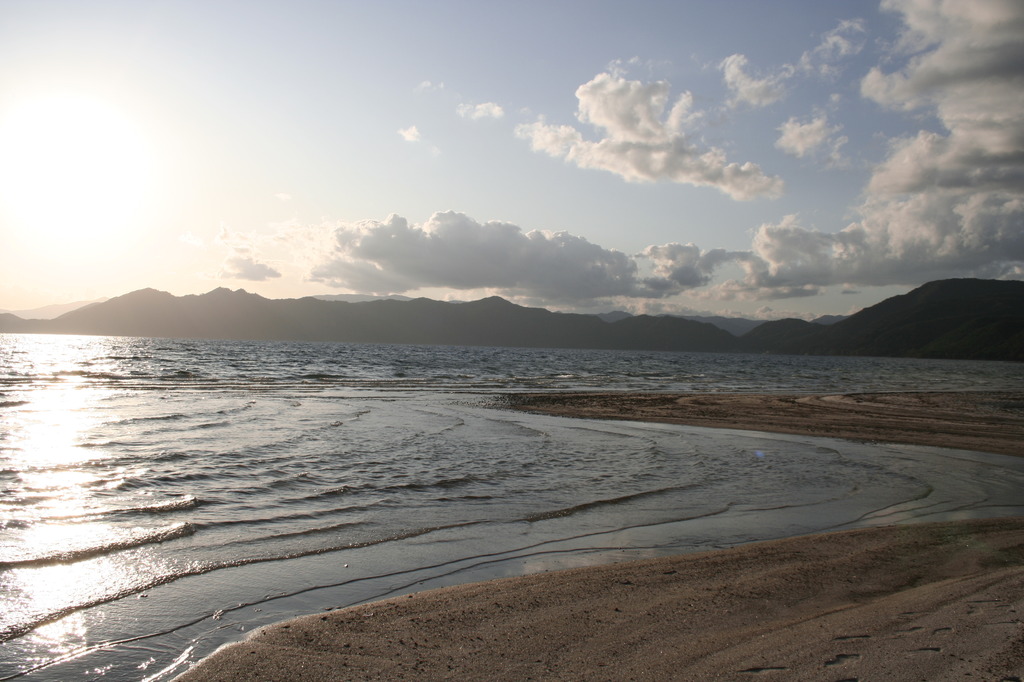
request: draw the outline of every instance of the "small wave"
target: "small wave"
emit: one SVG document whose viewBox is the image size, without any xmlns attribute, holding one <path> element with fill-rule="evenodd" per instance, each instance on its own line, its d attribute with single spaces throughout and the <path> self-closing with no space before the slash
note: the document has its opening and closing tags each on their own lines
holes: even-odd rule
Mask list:
<svg viewBox="0 0 1024 682">
<path fill-rule="evenodd" d="M 468 476 L 427 482 L 416 482 L 379 487 L 378 490 L 384 491 L 405 490 L 420 491 L 438 488 L 443 489 L 448 489 L 479 482 L 478 478 Z"/>
<path fill-rule="evenodd" d="M 343 379 L 343 376 L 329 373 L 310 373 L 299 375 L 299 379 L 311 381 L 329 381 Z"/>
<path fill-rule="evenodd" d="M 136 506 L 115 508 L 85 515 L 79 518 L 92 518 L 119 515 L 144 514 L 158 514 L 196 508 L 201 502 L 191 494 L 180 498 Z"/>
<path fill-rule="evenodd" d="M 0 409 L 5 408 L 9 408 L 16 407 L 29 404 L 29 401 L 17 400 L 13 401 L 0 401 Z"/>
<path fill-rule="evenodd" d="M 89 441 L 78 443 L 77 442 L 76 447 L 87 448 L 126 448 L 136 446 L 141 443 L 138 441 L 127 441 L 111 440 L 109 441 Z"/>
<path fill-rule="evenodd" d="M 463 495 L 465 496 L 449 497 L 441 497 L 437 498 L 437 501 L 442 502 L 469 501 L 484 501 L 494 499 L 494 497 L 489 495 Z"/>
<path fill-rule="evenodd" d="M 126 379 L 123 375 L 108 373 L 110 372 L 96 372 L 85 370 L 66 370 L 52 373 L 52 377 L 78 377 L 91 379 L 114 380 L 116 381 Z"/>
<path fill-rule="evenodd" d="M 155 421 L 176 421 L 186 419 L 188 415 L 181 413 L 172 413 L 170 414 L 141 417 L 135 417 L 124 420 L 120 423 L 128 424 L 139 423 L 143 423 Z"/>
<path fill-rule="evenodd" d="M 692 486 L 671 487 L 639 492 L 614 498 L 595 500 L 564 508 L 543 512 L 528 516 L 524 520 L 528 522 L 534 522 L 569 516 L 578 513 L 606 506 L 612 506 L 630 502 L 640 499 L 698 487 Z"/>
<path fill-rule="evenodd" d="M 42 518 L 47 521 L 64 521 L 77 522 L 115 516 L 145 514 L 158 514 L 178 511 L 195 508 L 200 505 L 200 500 L 190 494 L 183 497 L 154 503 L 135 506 L 109 508 L 68 515 L 48 515 Z"/>
<path fill-rule="evenodd" d="M 177 370 L 166 374 L 159 377 L 163 380 L 168 380 L 172 381 L 177 380 L 188 380 L 201 378 L 201 374 L 186 370 Z"/>
<path fill-rule="evenodd" d="M 55 552 L 51 554 L 8 561 L 0 562 L 0 570 L 35 567 L 78 561 L 106 554 L 150 544 L 156 544 L 191 535 L 195 532 L 195 527 L 189 523 L 182 523 L 159 529 L 137 536 L 116 540 L 98 545 Z"/>
<path fill-rule="evenodd" d="M 231 425 L 229 421 L 221 421 L 219 422 L 209 422 L 196 425 L 192 428 L 197 429 L 207 429 L 220 428 Z"/>
</svg>

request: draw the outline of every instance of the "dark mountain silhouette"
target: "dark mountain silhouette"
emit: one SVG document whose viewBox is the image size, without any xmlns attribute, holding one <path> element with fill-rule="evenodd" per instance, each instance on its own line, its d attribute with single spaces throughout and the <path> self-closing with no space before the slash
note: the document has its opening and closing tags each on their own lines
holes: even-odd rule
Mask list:
<svg viewBox="0 0 1024 682">
<path fill-rule="evenodd" d="M 763 324 L 764 320 L 754 320 L 745 318 L 716 316 L 695 316 L 687 315 L 682 317 L 690 320 L 709 323 L 727 331 L 735 336 L 740 336 Z"/>
<path fill-rule="evenodd" d="M 54 320 L 22 320 L 14 316 L 0 320 L 0 331 L 159 337 L 362 342 L 374 343 L 673 350 L 682 351 L 732 350 L 737 339 L 714 326 L 675 318 L 632 317 L 610 324 L 592 315 L 561 313 L 519 306 L 497 297 L 462 303 L 446 303 L 423 298 L 406 301 L 378 300 L 363 302 L 326 301 L 315 298 L 273 300 L 254 294 L 220 288 L 205 294 L 179 297 L 151 289 L 141 290 L 66 314 Z"/>
<path fill-rule="evenodd" d="M 717 327 L 726 331 L 735 336 L 739 336 L 761 325 L 765 321 L 745 318 L 717 316 L 685 315 L 664 315 L 660 316 L 667 316 L 712 324 Z M 606 313 L 600 313 L 596 316 L 606 322 L 615 322 L 634 316 L 630 313 L 619 310 Z M 827 321 L 815 320 L 816 323 L 829 324 L 842 318 L 842 316 L 832 316 L 835 320 Z"/>
<path fill-rule="evenodd" d="M 961 279 L 932 282 L 901 296 L 893 297 L 829 326 L 795 319 L 763 323 L 738 338 L 712 324 L 670 316 L 629 316 L 609 322 L 596 315 L 561 313 L 519 306 L 497 297 L 462 303 L 448 303 L 422 298 L 410 300 L 328 301 L 315 298 L 272 300 L 240 290 L 217 289 L 205 294 L 178 297 L 148 288 L 69 312 L 53 320 L 25 320 L 11 314 L 0 314 L 0 332 L 61 333 L 125 336 L 537 347 L 855 355 L 1024 360 L 1024 282 Z"/>
<path fill-rule="evenodd" d="M 1024 282 L 969 279 L 954 279 L 928 283 L 904 295 L 893 297 L 859 312 L 837 323 L 824 327 L 796 320 L 783 320 L 766 323 L 740 338 L 740 349 L 751 351 L 804 354 L 1024 360 Z"/>
<path fill-rule="evenodd" d="M 847 315 L 823 315 L 811 320 L 814 324 L 825 325 L 829 325 L 837 323 L 847 318 Z"/>
</svg>

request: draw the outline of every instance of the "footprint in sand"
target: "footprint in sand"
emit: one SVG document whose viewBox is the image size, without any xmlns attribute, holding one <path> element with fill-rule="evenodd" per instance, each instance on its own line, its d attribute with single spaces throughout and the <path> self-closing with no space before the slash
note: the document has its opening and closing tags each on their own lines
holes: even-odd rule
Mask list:
<svg viewBox="0 0 1024 682">
<path fill-rule="evenodd" d="M 825 667 L 831 667 L 841 665 L 855 661 L 861 658 L 860 654 L 838 654 L 832 659 L 825 662 Z"/>
<path fill-rule="evenodd" d="M 739 671 L 740 673 L 751 674 L 758 674 L 774 672 L 778 672 L 788 670 L 788 668 L 784 667 L 758 667 L 746 669 Z"/>
</svg>

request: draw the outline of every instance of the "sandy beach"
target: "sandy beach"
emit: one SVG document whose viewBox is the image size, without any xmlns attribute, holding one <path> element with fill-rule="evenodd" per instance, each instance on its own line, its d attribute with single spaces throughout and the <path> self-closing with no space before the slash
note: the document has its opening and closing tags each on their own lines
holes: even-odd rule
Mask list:
<svg viewBox="0 0 1024 682">
<path fill-rule="evenodd" d="M 1024 672 L 1024 517 L 874 528 L 750 544 L 719 551 L 561 571 L 433 590 L 342 610 L 319 613 L 259 630 L 240 643 L 225 647 L 177 679 L 181 680 L 546 679 L 575 680 L 1020 680 Z M 1024 393 L 980 393 L 808 396 L 701 395 L 693 396 L 589 394 L 516 396 L 513 407 L 554 414 L 656 421 L 974 449 L 1024 455 Z"/>
</svg>

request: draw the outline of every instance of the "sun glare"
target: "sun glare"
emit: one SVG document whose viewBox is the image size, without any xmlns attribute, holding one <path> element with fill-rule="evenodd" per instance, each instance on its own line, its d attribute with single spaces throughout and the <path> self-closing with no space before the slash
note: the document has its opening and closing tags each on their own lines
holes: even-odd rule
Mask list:
<svg viewBox="0 0 1024 682">
<path fill-rule="evenodd" d="M 0 208 L 20 239 L 41 247 L 110 248 L 130 235 L 136 224 L 151 184 L 151 155 L 145 138 L 137 126 L 116 108 L 96 99 L 80 95 L 61 95 L 22 100 L 0 115 Z"/>
</svg>

